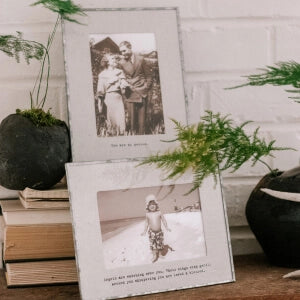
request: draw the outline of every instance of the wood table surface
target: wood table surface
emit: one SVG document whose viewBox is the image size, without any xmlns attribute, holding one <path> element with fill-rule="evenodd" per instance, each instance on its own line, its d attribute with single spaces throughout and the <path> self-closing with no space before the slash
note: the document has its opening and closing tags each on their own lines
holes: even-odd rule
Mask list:
<svg viewBox="0 0 300 300">
<path fill-rule="evenodd" d="M 281 276 L 295 269 L 283 268 L 273 266 L 268 263 L 263 254 L 254 255 L 238 256 L 234 257 L 236 282 L 211 286 L 154 294 L 142 296 L 138 296 L 125 299 L 136 300 L 177 300 L 181 299 L 188 300 L 192 299 L 207 300 L 217 299 L 236 300 L 300 300 L 300 280 L 284 279 Z M 72 300 L 80 299 L 79 290 L 78 285 L 67 285 L 57 286 L 18 288 L 7 288 L 3 270 L 0 270 L 0 300 L 7 300 Z"/>
</svg>

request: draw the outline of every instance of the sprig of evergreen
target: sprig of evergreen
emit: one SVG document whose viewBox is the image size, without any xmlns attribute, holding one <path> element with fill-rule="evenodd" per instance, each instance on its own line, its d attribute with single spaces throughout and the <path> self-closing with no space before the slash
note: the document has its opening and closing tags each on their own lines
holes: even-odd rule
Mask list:
<svg viewBox="0 0 300 300">
<path fill-rule="evenodd" d="M 234 172 L 242 166 L 246 161 L 251 160 L 253 166 L 259 161 L 265 164 L 271 170 L 272 170 L 261 158 L 265 156 L 272 156 L 272 151 L 287 150 L 291 150 L 291 148 L 274 147 L 275 140 L 268 143 L 265 140 L 258 137 L 259 127 L 250 135 L 245 134 L 244 127 L 250 122 L 246 122 L 239 126 L 234 126 L 233 121 L 227 116 L 222 117 L 220 114 L 214 114 L 208 110 L 205 115 L 198 124 L 185 126 L 174 120 L 177 137 L 174 141 L 179 142 L 179 146 L 172 151 L 162 154 L 153 155 L 142 161 L 141 165 L 150 164 L 154 164 L 168 172 L 167 179 L 171 179 L 183 174 L 189 169 L 191 169 L 194 177 L 193 182 L 193 186 L 190 192 L 200 187 L 204 179 L 209 176 L 213 175 L 216 181 L 219 172 L 229 169 Z"/>
<path fill-rule="evenodd" d="M 72 16 L 85 15 L 81 7 L 76 5 L 70 0 L 40 0 L 33 3 L 32 6 L 41 5 L 50 10 L 57 13 L 57 19 L 53 29 L 48 38 L 47 44 L 45 47 L 48 54 L 52 45 L 59 23 L 63 20 L 75 23 L 80 23 L 75 19 L 70 17 Z M 31 93 L 31 97 L 36 91 L 36 102 L 35 107 L 43 109 L 47 98 L 48 86 L 49 79 L 50 73 L 50 62 L 49 55 L 44 55 L 41 65 L 40 71 L 38 75 L 33 89 Z M 44 75 L 44 69 L 47 61 L 46 84 L 44 94 L 40 99 L 41 85 Z"/>
<path fill-rule="evenodd" d="M 85 14 L 80 6 L 76 5 L 70 0 L 40 0 L 33 3 L 32 6 L 35 6 L 40 4 L 44 6 L 46 8 L 60 15 L 61 19 L 66 20 L 70 22 L 74 22 L 79 24 L 81 23 L 76 20 L 77 19 L 71 18 L 71 16 L 80 15 L 84 16 Z"/>
<path fill-rule="evenodd" d="M 20 55 L 23 54 L 25 61 L 29 64 L 31 59 L 35 59 L 40 60 L 43 58 L 45 51 L 45 47 L 40 43 L 23 39 L 23 34 L 17 31 L 17 35 L 0 35 L 0 50 L 9 56 L 15 58 L 17 62 L 20 62 Z"/>
<path fill-rule="evenodd" d="M 300 94 L 300 64 L 294 61 L 290 61 L 288 62 L 280 62 L 272 66 L 268 66 L 262 69 L 263 73 L 245 76 L 248 80 L 247 83 L 230 88 L 226 89 L 232 89 L 247 86 L 261 86 L 269 84 L 275 86 L 290 85 L 297 89 L 287 90 L 287 92 Z M 300 102 L 300 96 L 294 96 L 289 98 L 293 99 L 297 102 Z"/>
<path fill-rule="evenodd" d="M 22 112 L 17 112 L 31 119 L 35 124 L 44 125 L 57 122 L 49 118 L 50 112 L 41 113 L 45 104 L 47 97 L 50 72 L 50 61 L 49 52 L 55 36 L 59 23 L 63 20 L 80 24 L 76 19 L 71 16 L 85 15 L 85 14 L 80 6 L 76 5 L 70 0 L 41 0 L 33 3 L 32 6 L 41 5 L 57 14 L 57 19 L 53 29 L 50 33 L 46 45 L 33 41 L 29 41 L 22 38 L 22 34 L 17 31 L 17 36 L 9 35 L 0 35 L 0 50 L 9 56 L 15 58 L 17 62 L 20 62 L 20 54 L 23 53 L 25 60 L 29 64 L 30 60 L 34 58 L 40 61 L 41 63 L 40 69 L 33 87 L 30 93 L 30 100 L 32 113 L 26 110 Z M 45 79 L 45 87 L 42 89 L 42 83 Z M 41 122 L 41 118 L 45 118 L 45 120 Z"/>
</svg>

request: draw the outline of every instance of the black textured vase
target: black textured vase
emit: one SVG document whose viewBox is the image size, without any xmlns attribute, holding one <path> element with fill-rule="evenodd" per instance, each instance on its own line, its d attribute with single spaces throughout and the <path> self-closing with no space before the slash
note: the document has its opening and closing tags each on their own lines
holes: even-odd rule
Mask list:
<svg viewBox="0 0 300 300">
<path fill-rule="evenodd" d="M 264 252 L 271 263 L 278 266 L 300 268 L 300 203 L 292 201 L 280 199 L 269 195 L 259 189 L 266 188 L 278 191 L 294 193 L 300 193 L 300 167 L 284 172 L 279 172 L 276 174 L 268 174 L 263 177 L 252 192 L 246 206 L 246 216 L 250 227 L 262 247 Z"/>
<path fill-rule="evenodd" d="M 68 127 L 65 124 L 52 126 L 43 126 L 37 127 L 27 118 L 16 114 L 12 114 L 5 118 L 0 125 L 0 184 L 6 188 L 16 190 L 21 190 L 27 187 L 38 189 L 45 189 L 49 188 L 61 180 L 65 173 L 65 169 L 64 164 L 69 161 L 71 157 L 70 152 L 70 143 Z"/>
</svg>

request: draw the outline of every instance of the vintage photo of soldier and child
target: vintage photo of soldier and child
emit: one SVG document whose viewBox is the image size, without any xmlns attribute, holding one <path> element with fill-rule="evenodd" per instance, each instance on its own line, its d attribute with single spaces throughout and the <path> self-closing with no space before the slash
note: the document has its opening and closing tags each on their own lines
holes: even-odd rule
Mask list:
<svg viewBox="0 0 300 300">
<path fill-rule="evenodd" d="M 130 135 L 165 134 L 164 118 L 159 75 L 158 56 L 156 49 L 155 37 L 153 33 L 132 33 L 130 34 L 93 34 L 89 35 L 90 41 L 91 65 L 93 77 L 93 85 L 97 136 L 104 137 Z"/>
<path fill-rule="evenodd" d="M 154 263 L 184 260 L 206 256 L 206 247 L 203 226 L 199 192 L 195 191 L 188 195 L 184 194 L 192 187 L 188 184 L 179 184 L 175 185 L 154 187 L 139 188 L 124 190 L 108 191 L 98 192 L 98 204 L 103 254 L 105 267 L 108 269 L 138 265 L 154 264 Z"/>
</svg>

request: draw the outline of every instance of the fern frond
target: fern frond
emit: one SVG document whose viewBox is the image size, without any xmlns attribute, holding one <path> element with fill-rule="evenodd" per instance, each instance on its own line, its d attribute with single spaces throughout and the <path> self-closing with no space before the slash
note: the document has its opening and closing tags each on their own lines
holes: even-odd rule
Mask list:
<svg viewBox="0 0 300 300">
<path fill-rule="evenodd" d="M 248 86 L 261 86 L 269 84 L 275 86 L 290 85 L 297 90 L 287 90 L 287 92 L 296 93 L 300 93 L 300 90 L 297 88 L 300 88 L 300 64 L 294 61 L 289 61 L 287 62 L 279 62 L 273 66 L 268 66 L 263 69 L 258 69 L 262 71 L 262 74 L 257 74 L 245 76 L 248 82 L 244 84 L 232 87 L 226 88 L 227 89 L 233 89 Z M 288 97 L 294 99 L 300 99 L 300 95 L 299 97 Z"/>
<path fill-rule="evenodd" d="M 85 15 L 85 14 L 80 6 L 76 5 L 70 0 L 40 0 L 33 3 L 32 6 L 40 5 L 40 4 L 44 6 L 46 8 L 60 15 L 62 19 L 66 20 L 70 22 L 79 23 L 76 19 L 72 18 L 71 17 L 71 16 L 80 15 Z"/>
<path fill-rule="evenodd" d="M 31 59 L 41 60 L 45 52 L 45 47 L 41 44 L 37 42 L 23 39 L 22 33 L 17 31 L 17 35 L 0 35 L 0 51 L 4 52 L 7 55 L 15 58 L 17 62 L 20 62 L 20 54 L 23 54 L 25 61 L 29 64 Z"/>
<path fill-rule="evenodd" d="M 193 187 L 191 191 L 199 187 L 205 178 L 212 175 L 216 179 L 219 172 L 229 169 L 234 172 L 240 168 L 246 161 L 252 161 L 253 165 L 260 161 L 262 157 L 271 156 L 273 151 L 290 150 L 296 150 L 289 148 L 274 147 L 274 140 L 268 143 L 263 139 L 259 138 L 259 128 L 256 128 L 251 135 L 247 135 L 243 128 L 250 122 L 248 121 L 239 126 L 234 126 L 233 121 L 228 115 L 224 116 L 207 111 L 205 116 L 201 117 L 201 121 L 197 124 L 186 126 L 182 125 L 178 122 L 174 121 L 177 137 L 176 139 L 179 145 L 175 150 L 162 154 L 156 154 L 145 159 L 141 164 L 154 164 L 168 173 L 167 178 L 170 179 L 180 176 L 190 168 L 193 173 Z"/>
</svg>

